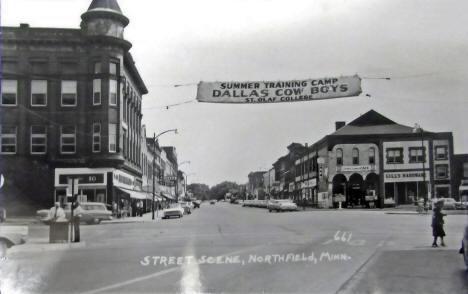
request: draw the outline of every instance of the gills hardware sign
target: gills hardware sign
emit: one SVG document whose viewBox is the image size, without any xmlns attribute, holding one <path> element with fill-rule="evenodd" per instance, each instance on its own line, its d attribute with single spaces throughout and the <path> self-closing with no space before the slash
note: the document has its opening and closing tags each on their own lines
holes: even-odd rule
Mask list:
<svg viewBox="0 0 468 294">
<path fill-rule="evenodd" d="M 346 76 L 316 79 L 281 81 L 259 81 L 237 82 L 201 82 L 198 85 L 197 98 L 198 102 L 221 103 L 267 103 L 290 102 L 307 101 L 336 98 L 357 96 L 362 92 L 361 87 L 361 78 L 356 75 L 352 76 Z"/>
</svg>

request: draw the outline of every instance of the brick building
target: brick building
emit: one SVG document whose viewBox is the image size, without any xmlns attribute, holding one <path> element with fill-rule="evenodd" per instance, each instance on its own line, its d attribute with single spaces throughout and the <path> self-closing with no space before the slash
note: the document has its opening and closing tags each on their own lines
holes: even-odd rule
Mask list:
<svg viewBox="0 0 468 294">
<path fill-rule="evenodd" d="M 312 204 L 330 206 L 334 204 L 334 196 L 343 195 L 346 205 L 351 206 L 372 204 L 382 208 L 386 204 L 392 205 L 407 204 L 413 203 L 419 199 L 442 197 L 451 197 L 457 194 L 454 182 L 453 160 L 454 154 L 452 132 L 432 132 L 399 124 L 385 117 L 372 109 L 348 124 L 341 122 L 336 123 L 336 132 L 326 136 L 309 147 L 307 154 L 296 161 L 296 190 Z"/>
<path fill-rule="evenodd" d="M 142 170 L 148 162 L 141 159 L 141 144 L 142 96 L 148 92 L 129 51 L 132 44 L 124 38 L 124 30 L 129 21 L 115 0 L 93 0 L 87 11 L 81 15 L 81 27 L 76 29 L 48 28 L 33 28 L 24 23 L 17 27 L 2 27 L 1 62 L 2 79 L 0 108 L 1 114 L 1 164 L 0 169 L 6 180 L 2 192 L 2 201 L 19 203 L 19 198 L 33 206 L 51 205 L 54 200 L 65 201 L 67 178 L 72 175 L 80 175 L 80 192 L 90 201 L 110 202 L 144 196 L 126 191 L 141 191 Z"/>
</svg>

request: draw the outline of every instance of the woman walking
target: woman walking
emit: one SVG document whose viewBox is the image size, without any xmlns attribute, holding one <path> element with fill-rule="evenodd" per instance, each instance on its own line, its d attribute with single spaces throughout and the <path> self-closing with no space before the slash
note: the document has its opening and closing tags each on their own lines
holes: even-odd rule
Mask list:
<svg viewBox="0 0 468 294">
<path fill-rule="evenodd" d="M 444 240 L 443 239 L 445 235 L 445 232 L 443 227 L 444 223 L 443 217 L 447 215 L 442 213 L 442 208 L 444 203 L 443 201 L 439 201 L 434 204 L 434 206 L 435 206 L 433 210 L 434 213 L 432 219 L 433 236 L 434 238 L 433 242 L 432 247 L 438 247 L 437 242 L 437 238 L 440 237 L 441 241 L 441 246 L 445 246 Z"/>
</svg>

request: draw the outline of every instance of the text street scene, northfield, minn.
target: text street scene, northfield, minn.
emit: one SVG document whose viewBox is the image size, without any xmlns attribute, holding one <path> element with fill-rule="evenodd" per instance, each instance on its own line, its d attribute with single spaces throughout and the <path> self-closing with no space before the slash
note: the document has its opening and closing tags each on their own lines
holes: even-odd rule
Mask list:
<svg viewBox="0 0 468 294">
<path fill-rule="evenodd" d="M 271 0 L 134 1 L 126 0 L 3 0 L 1 4 L 0 68 L 0 293 L 468 293 L 468 137 L 466 88 L 468 77 L 468 22 L 458 14 L 468 9 L 468 4 L 461 0 L 417 2 L 413 1 Z"/>
</svg>

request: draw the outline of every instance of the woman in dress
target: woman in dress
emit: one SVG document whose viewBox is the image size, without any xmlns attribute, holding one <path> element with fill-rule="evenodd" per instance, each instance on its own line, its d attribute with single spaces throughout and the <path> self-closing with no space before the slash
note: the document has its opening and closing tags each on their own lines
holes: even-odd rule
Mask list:
<svg viewBox="0 0 468 294">
<path fill-rule="evenodd" d="M 447 215 L 442 213 L 442 208 L 444 203 L 443 201 L 439 201 L 434 204 L 434 205 L 432 221 L 433 235 L 434 239 L 433 242 L 432 247 L 438 247 L 437 242 L 437 238 L 440 237 L 441 241 L 441 246 L 445 246 L 444 240 L 445 232 L 443 227 L 444 223 L 443 217 Z"/>
</svg>

